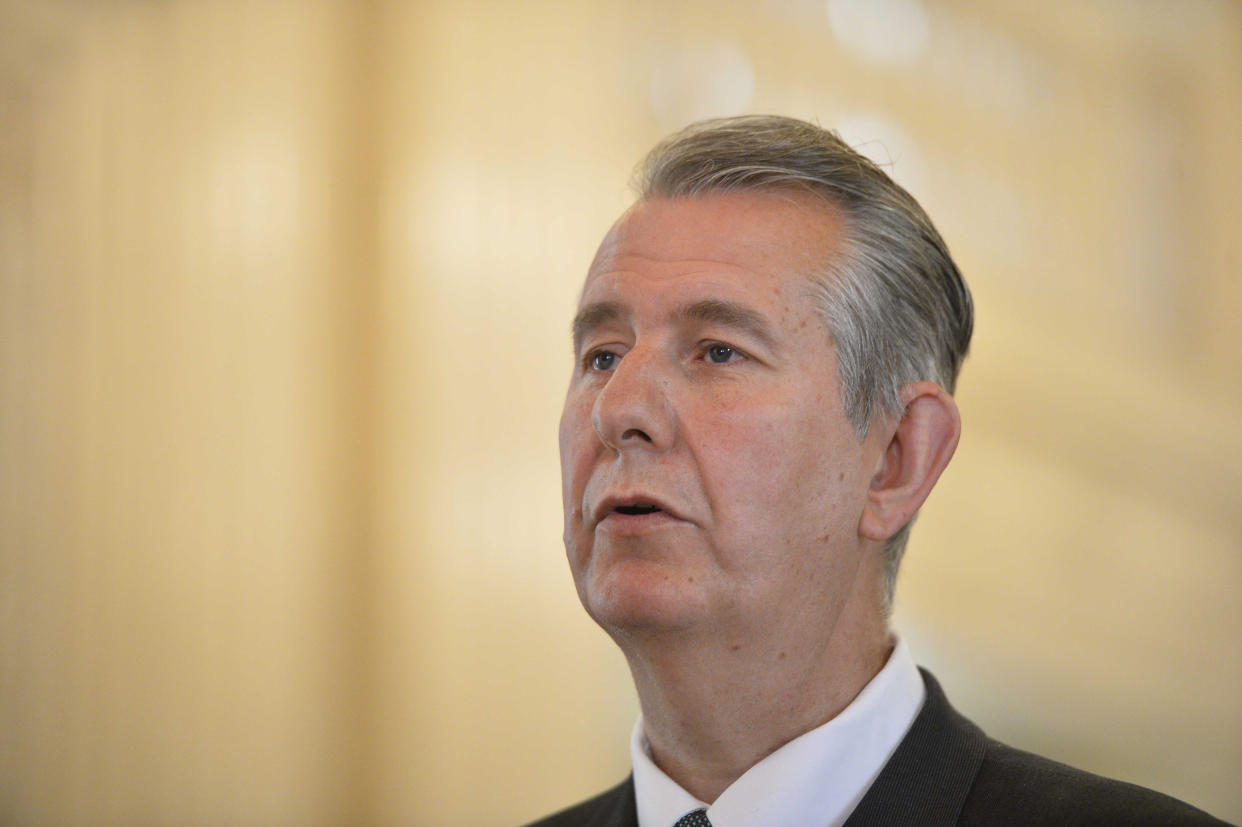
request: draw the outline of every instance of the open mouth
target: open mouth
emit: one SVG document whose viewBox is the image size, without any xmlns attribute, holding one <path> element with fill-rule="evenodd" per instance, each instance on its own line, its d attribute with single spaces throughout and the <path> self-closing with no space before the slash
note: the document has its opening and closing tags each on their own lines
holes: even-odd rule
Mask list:
<svg viewBox="0 0 1242 827">
<path fill-rule="evenodd" d="M 640 515 L 658 512 L 662 510 L 658 506 L 643 504 L 637 504 L 633 505 L 619 506 L 614 510 L 618 513 L 626 515 Z"/>
</svg>

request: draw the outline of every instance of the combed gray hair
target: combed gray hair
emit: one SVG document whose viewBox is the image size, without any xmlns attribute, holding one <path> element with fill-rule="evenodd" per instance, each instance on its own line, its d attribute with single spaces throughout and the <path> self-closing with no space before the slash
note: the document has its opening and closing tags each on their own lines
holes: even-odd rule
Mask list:
<svg viewBox="0 0 1242 827">
<path fill-rule="evenodd" d="M 861 438 L 878 416 L 904 417 L 901 388 L 919 380 L 933 381 L 952 394 L 959 369 L 968 349 L 973 323 L 972 298 L 943 240 L 918 202 L 873 162 L 849 147 L 833 132 L 803 121 L 782 116 L 743 116 L 698 122 L 664 140 L 649 153 L 636 172 L 634 184 L 640 199 L 696 196 L 719 192 L 796 190 L 819 196 L 839 210 L 846 229 L 846 248 L 826 262 L 814 279 L 821 313 L 835 343 L 845 412 Z M 888 612 L 913 518 L 886 542 L 884 605 Z"/>
</svg>

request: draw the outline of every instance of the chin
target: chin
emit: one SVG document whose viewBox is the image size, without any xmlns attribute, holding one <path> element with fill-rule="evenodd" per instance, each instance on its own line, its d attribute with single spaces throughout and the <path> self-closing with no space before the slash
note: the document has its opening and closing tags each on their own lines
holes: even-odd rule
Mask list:
<svg viewBox="0 0 1242 827">
<path fill-rule="evenodd" d="M 624 558 L 599 565 L 604 561 L 593 561 L 577 583 L 580 600 L 588 614 L 607 632 L 672 631 L 688 627 L 705 614 L 705 597 L 701 589 L 702 579 L 648 559 Z"/>
</svg>

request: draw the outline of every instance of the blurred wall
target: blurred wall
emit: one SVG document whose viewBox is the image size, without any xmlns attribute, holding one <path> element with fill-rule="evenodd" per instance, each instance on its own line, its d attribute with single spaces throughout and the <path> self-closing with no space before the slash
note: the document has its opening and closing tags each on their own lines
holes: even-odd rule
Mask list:
<svg viewBox="0 0 1242 827">
<path fill-rule="evenodd" d="M 519 824 L 622 777 L 636 704 L 622 658 L 578 608 L 562 552 L 555 428 L 570 363 L 567 323 L 595 243 L 626 204 L 629 169 L 657 138 L 699 116 L 768 110 L 819 120 L 882 161 L 929 208 L 975 291 L 979 325 L 958 393 L 966 425 L 962 446 L 912 534 L 895 624 L 961 707 L 998 737 L 1081 766 L 1159 788 L 1242 821 L 1242 600 L 1242 391 L 1238 215 L 1242 215 L 1242 7 L 1230 2 L 858 2 L 811 0 L 636 2 L 225 2 L 0 2 L 0 822 L 20 824 Z"/>
<path fill-rule="evenodd" d="M 0 821 L 6 824 L 333 823 L 357 812 L 361 686 L 358 668 L 360 551 L 365 548 L 365 411 L 359 401 L 360 315 L 372 273 L 360 244 L 372 232 L 355 220 L 353 13 L 348 4 L 52 3 L 5 3 L 0 21 L 3 108 L 0 288 L 0 545 Z"/>
</svg>

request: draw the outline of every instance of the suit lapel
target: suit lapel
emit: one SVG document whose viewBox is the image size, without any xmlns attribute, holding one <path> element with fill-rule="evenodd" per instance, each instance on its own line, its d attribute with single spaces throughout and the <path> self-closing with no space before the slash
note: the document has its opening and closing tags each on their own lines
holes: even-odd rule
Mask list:
<svg viewBox="0 0 1242 827">
<path fill-rule="evenodd" d="M 592 812 L 587 820 L 583 822 L 583 827 L 638 827 L 636 800 L 632 774 L 626 780 L 603 795 L 599 801 L 599 807 Z"/>
<path fill-rule="evenodd" d="M 926 827 L 954 825 L 981 765 L 988 744 L 984 733 L 951 707 L 935 679 L 926 671 L 921 669 L 927 692 L 923 707 L 906 736 L 846 823 L 845 827 L 875 827 L 916 824 Z"/>
</svg>

